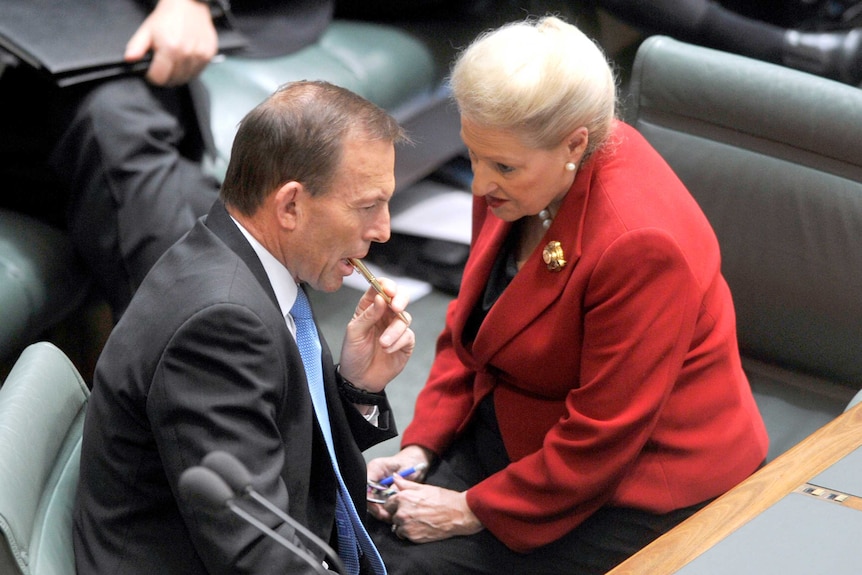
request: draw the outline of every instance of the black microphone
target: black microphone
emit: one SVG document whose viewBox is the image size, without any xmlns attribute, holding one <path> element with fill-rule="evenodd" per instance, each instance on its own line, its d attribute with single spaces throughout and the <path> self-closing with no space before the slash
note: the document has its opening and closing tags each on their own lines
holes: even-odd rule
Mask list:
<svg viewBox="0 0 862 575">
<path fill-rule="evenodd" d="M 346 573 L 341 559 L 328 544 L 307 528 L 267 499 L 254 489 L 250 472 L 236 457 L 224 451 L 212 451 L 202 459 L 201 465 L 213 471 L 220 476 L 235 493 L 240 496 L 248 496 L 263 506 L 296 530 L 299 534 L 303 536 L 307 545 L 311 544 L 319 548 L 339 573 Z"/>
<path fill-rule="evenodd" d="M 293 543 L 237 505 L 234 501 L 234 492 L 226 482 L 215 472 L 207 467 L 195 466 L 185 470 L 181 475 L 179 481 L 179 489 L 182 497 L 194 505 L 214 509 L 220 509 L 225 505 L 235 514 L 305 561 L 319 575 L 325 575 L 329 573 L 317 559 L 306 550 Z"/>
</svg>

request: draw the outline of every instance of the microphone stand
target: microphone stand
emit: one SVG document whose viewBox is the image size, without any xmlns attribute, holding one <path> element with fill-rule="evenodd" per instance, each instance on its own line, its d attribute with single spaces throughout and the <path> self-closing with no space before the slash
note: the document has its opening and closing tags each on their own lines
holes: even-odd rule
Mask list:
<svg viewBox="0 0 862 575">
<path fill-rule="evenodd" d="M 211 509 L 219 509 L 225 506 L 250 525 L 256 528 L 309 565 L 317 575 L 332 575 L 321 562 L 314 557 L 305 549 L 290 541 L 242 508 L 236 503 L 233 492 L 224 479 L 211 469 L 201 466 L 194 466 L 184 471 L 180 477 L 179 484 L 180 491 L 187 500 Z"/>
<path fill-rule="evenodd" d="M 234 456 L 224 451 L 213 451 L 206 455 L 200 464 L 212 470 L 221 477 L 236 494 L 248 496 L 270 511 L 296 530 L 299 534 L 303 536 L 307 544 L 312 545 L 323 551 L 329 562 L 340 573 L 346 573 L 342 560 L 330 546 L 307 528 L 263 496 L 253 488 L 251 475 L 247 468 Z"/>
</svg>

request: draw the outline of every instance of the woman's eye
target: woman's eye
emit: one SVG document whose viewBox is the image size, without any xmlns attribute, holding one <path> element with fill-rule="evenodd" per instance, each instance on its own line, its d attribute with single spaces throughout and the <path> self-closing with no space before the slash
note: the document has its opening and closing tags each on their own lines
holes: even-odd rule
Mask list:
<svg viewBox="0 0 862 575">
<path fill-rule="evenodd" d="M 500 173 L 504 174 L 512 172 L 514 168 L 508 165 L 497 163 L 496 165 L 497 169 Z"/>
</svg>

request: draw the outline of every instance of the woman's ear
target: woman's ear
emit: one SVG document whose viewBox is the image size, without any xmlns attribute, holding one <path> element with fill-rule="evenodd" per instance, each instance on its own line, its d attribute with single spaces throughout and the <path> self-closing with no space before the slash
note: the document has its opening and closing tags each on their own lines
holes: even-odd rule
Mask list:
<svg viewBox="0 0 862 575">
<path fill-rule="evenodd" d="M 573 131 L 566 139 L 570 161 L 578 166 L 585 153 L 589 142 L 589 131 L 587 127 L 583 126 Z"/>
</svg>

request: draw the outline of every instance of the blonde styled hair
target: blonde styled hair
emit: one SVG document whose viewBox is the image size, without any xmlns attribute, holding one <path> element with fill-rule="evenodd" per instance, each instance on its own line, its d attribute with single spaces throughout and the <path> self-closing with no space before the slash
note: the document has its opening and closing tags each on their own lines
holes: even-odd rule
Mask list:
<svg viewBox="0 0 862 575">
<path fill-rule="evenodd" d="M 589 134 L 588 155 L 602 146 L 609 138 L 616 112 L 616 85 L 613 73 L 604 55 L 594 42 L 577 28 L 555 17 L 511 23 L 481 35 L 459 55 L 452 69 L 450 82 L 460 113 L 474 123 L 490 128 L 511 131 L 527 146 L 543 150 L 556 146 L 571 132 L 582 126 L 587 127 Z"/>
</svg>

